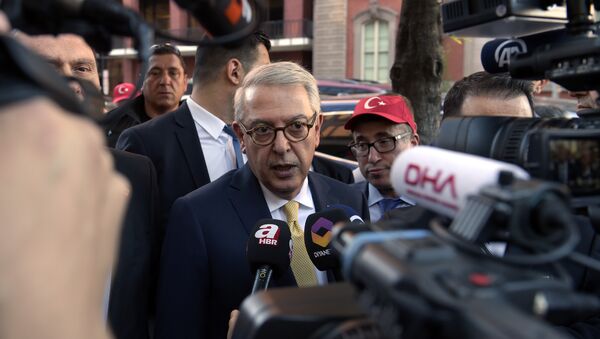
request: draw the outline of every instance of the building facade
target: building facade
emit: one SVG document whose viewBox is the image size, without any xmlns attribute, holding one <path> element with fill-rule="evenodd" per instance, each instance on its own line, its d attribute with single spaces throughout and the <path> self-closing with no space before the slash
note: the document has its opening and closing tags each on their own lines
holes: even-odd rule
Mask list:
<svg viewBox="0 0 600 339">
<path fill-rule="evenodd" d="M 272 43 L 271 59 L 275 61 L 288 60 L 297 62 L 313 72 L 318 79 L 356 79 L 389 83 L 389 70 L 393 63 L 395 50 L 394 45 L 402 4 L 402 0 L 267 0 L 266 19 L 260 27 L 271 37 Z M 121 0 L 123 4 L 140 12 L 145 19 L 156 27 L 173 35 L 199 39 L 203 33 L 202 26 L 190 15 L 181 9 L 171 0 Z M 105 94 L 119 82 L 134 82 L 139 76 L 139 65 L 136 59 L 136 54 L 129 39 L 116 40 L 110 55 L 100 57 Z M 469 43 L 461 44 L 454 39 L 444 38 L 445 62 L 444 79 L 452 81 L 459 79 L 479 67 L 477 46 L 470 48 Z M 181 49 L 188 73 L 192 73 L 196 47 L 174 43 Z M 466 51 L 471 57 L 465 56 Z"/>
</svg>

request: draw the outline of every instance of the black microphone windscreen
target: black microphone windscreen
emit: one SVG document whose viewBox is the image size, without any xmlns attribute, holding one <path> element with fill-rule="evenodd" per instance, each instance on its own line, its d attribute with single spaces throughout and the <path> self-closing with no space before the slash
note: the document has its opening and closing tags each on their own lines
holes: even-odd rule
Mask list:
<svg viewBox="0 0 600 339">
<path fill-rule="evenodd" d="M 262 266 L 267 265 L 273 270 L 273 274 L 275 278 L 282 275 L 287 270 L 290 265 L 291 251 L 291 236 L 288 224 L 284 221 L 272 219 L 261 219 L 256 224 L 247 242 L 247 258 L 253 272 Z"/>
<path fill-rule="evenodd" d="M 364 223 L 364 221 L 360 215 L 359 216 L 358 212 L 351 207 L 347 205 L 339 204 L 336 204 L 329 206 L 328 209 L 339 209 L 343 211 L 348 218 L 350 222 L 355 223 Z"/>
<path fill-rule="evenodd" d="M 316 268 L 322 271 L 339 267 L 339 261 L 333 252 L 330 245 L 332 234 L 332 230 L 334 225 L 339 222 L 350 222 L 344 211 L 340 209 L 328 209 L 323 211 L 309 215 L 306 222 L 304 231 L 305 243 L 309 256 Z"/>
<path fill-rule="evenodd" d="M 492 74 L 499 73 L 508 72 L 511 58 L 516 55 L 527 55 L 532 53 L 539 47 L 546 44 L 558 41 L 564 38 L 567 34 L 565 29 L 558 29 L 512 39 L 494 39 L 484 44 L 481 51 L 481 63 L 485 71 Z"/>
</svg>

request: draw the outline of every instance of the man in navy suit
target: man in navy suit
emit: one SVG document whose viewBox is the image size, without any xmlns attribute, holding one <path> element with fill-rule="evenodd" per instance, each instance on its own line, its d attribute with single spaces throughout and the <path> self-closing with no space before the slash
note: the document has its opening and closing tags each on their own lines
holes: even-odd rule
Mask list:
<svg viewBox="0 0 600 339">
<path fill-rule="evenodd" d="M 412 201 L 395 193 L 391 184 L 390 171 L 393 161 L 403 151 L 419 144 L 419 138 L 411 107 L 407 99 L 399 95 L 382 95 L 361 99 L 357 104 L 351 117 L 345 124 L 345 128 L 351 130 L 353 139 L 350 148 L 357 160 L 360 170 L 366 181 L 352 185 L 365 194 L 368 200 L 371 222 L 378 221 L 386 213 L 391 210 L 414 205 Z"/>
<path fill-rule="evenodd" d="M 247 163 L 241 169 L 227 173 L 219 179 L 177 200 L 172 208 L 163 248 L 157 300 L 157 317 L 156 338 L 225 338 L 230 314 L 251 291 L 253 276 L 246 258 L 246 244 L 250 233 L 258 219 L 269 218 L 285 220 L 294 227 L 291 231 L 301 231 L 308 215 L 334 204 L 343 204 L 352 207 L 363 217 L 368 217 L 367 201 L 361 193 L 338 181 L 309 171 L 314 153 L 320 139 L 319 134 L 322 122 L 319 105 L 319 97 L 315 79 L 303 68 L 291 62 L 280 62 L 258 67 L 249 73 L 235 95 L 235 120 L 233 127 L 247 156 Z M 317 270 L 312 264 L 299 267 L 294 260 L 309 260 L 307 253 L 293 251 L 292 268 L 272 284 L 276 286 L 307 286 L 327 283 L 330 279 L 329 274 Z"/>
</svg>

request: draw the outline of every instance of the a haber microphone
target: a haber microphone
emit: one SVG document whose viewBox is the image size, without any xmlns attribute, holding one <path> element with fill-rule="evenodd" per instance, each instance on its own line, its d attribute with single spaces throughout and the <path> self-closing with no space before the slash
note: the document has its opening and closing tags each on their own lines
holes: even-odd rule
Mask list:
<svg viewBox="0 0 600 339">
<path fill-rule="evenodd" d="M 511 59 L 514 55 L 526 54 L 530 54 L 543 45 L 554 42 L 568 35 L 565 29 L 559 29 L 513 39 L 494 39 L 484 44 L 481 51 L 481 63 L 485 71 L 489 73 L 497 73 L 508 72 Z"/>
<path fill-rule="evenodd" d="M 285 221 L 270 219 L 262 219 L 257 222 L 247 242 L 247 257 L 252 271 L 255 272 L 255 278 L 252 290 L 252 294 L 261 290 L 265 290 L 268 288 L 271 278 L 277 278 L 289 269 L 292 250 L 291 249 L 291 236 L 289 228 Z"/>
<path fill-rule="evenodd" d="M 529 174 L 521 168 L 515 165 L 472 155 L 426 146 L 418 146 L 402 152 L 395 160 L 391 169 L 391 180 L 394 191 L 413 200 L 419 205 L 442 215 L 454 218 L 465 205 L 469 195 L 477 194 L 482 187 L 489 185 L 497 184 L 500 173 L 504 171 L 510 172 L 516 178 L 525 180 L 529 179 Z"/>
<path fill-rule="evenodd" d="M 336 280 L 339 281 L 343 280 L 340 269 L 340 263 L 330 244 L 334 225 L 339 222 L 349 223 L 350 220 L 342 209 L 336 208 L 328 208 L 328 209 L 308 215 L 304 230 L 305 243 L 309 257 L 317 269 L 321 271 L 332 270 Z"/>
</svg>

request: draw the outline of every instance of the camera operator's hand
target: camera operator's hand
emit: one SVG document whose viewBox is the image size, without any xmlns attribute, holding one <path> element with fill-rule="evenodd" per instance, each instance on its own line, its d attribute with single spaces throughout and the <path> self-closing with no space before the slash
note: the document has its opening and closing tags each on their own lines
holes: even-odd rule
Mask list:
<svg viewBox="0 0 600 339">
<path fill-rule="evenodd" d="M 0 11 L 0 33 L 7 33 L 10 29 L 10 24 L 8 19 L 3 11 Z"/>
<path fill-rule="evenodd" d="M 233 310 L 230 314 L 230 318 L 228 322 L 228 328 L 227 335 L 227 339 L 231 339 L 232 338 L 235 325 L 239 316 L 239 310 L 235 309 L 237 310 Z"/>
<path fill-rule="evenodd" d="M 103 136 L 92 123 L 66 113 L 50 101 L 39 98 L 0 108 L 0 230 L 0 338 L 105 338 L 110 336 L 102 316 L 102 299 L 115 254 L 117 233 L 129 193 L 128 182 L 113 170 L 112 158 L 105 149 Z"/>
</svg>

